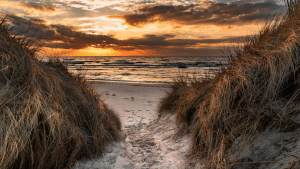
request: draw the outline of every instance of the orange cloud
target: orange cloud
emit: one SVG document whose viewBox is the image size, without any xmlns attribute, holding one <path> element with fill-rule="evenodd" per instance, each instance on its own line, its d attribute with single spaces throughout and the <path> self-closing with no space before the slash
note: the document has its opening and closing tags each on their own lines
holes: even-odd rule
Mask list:
<svg viewBox="0 0 300 169">
<path fill-rule="evenodd" d="M 54 12 L 56 11 L 56 7 L 50 5 L 46 5 L 38 3 L 31 2 L 27 2 L 22 5 L 28 8 L 29 8 L 43 12 Z"/>
<path fill-rule="evenodd" d="M 116 55 L 176 55 L 180 54 L 183 55 L 196 55 L 210 53 L 205 51 L 210 51 L 217 54 L 220 47 L 240 42 L 246 36 L 231 36 L 216 38 L 189 38 L 187 39 L 183 37 L 179 38 L 174 34 L 162 34 L 158 35 L 152 34 L 146 34 L 137 38 L 130 38 L 121 40 L 113 36 L 109 35 L 90 34 L 81 31 L 77 28 L 63 25 L 47 25 L 46 21 L 38 19 L 27 20 L 15 15 L 8 15 L 12 23 L 19 32 L 20 33 L 26 33 L 25 37 L 36 38 L 44 42 L 45 47 L 64 50 L 70 52 L 75 51 L 76 55 L 103 55 L 107 56 Z"/>
</svg>

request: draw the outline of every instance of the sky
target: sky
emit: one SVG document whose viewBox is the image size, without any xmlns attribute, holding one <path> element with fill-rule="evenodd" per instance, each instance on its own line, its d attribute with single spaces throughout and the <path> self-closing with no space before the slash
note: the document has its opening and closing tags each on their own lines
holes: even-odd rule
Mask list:
<svg viewBox="0 0 300 169">
<path fill-rule="evenodd" d="M 247 37 L 256 34 L 268 19 L 275 15 L 284 13 L 285 7 L 284 0 L 171 0 L 85 0 L 0 0 L 0 16 L 6 16 L 7 21 L 14 26 L 14 30 L 30 38 L 37 38 L 40 42 L 44 44 L 42 50 L 43 55 L 70 56 L 218 56 L 223 55 L 224 49 L 231 48 L 241 45 Z"/>
</svg>

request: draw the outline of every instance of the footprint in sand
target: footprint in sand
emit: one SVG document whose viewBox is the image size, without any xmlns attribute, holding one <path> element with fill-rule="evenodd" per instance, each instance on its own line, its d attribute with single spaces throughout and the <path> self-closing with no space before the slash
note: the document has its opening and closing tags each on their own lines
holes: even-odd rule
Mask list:
<svg viewBox="0 0 300 169">
<path fill-rule="evenodd" d="M 131 169 L 135 168 L 135 165 L 132 163 L 131 163 L 124 165 L 123 168 L 126 169 Z"/>
</svg>

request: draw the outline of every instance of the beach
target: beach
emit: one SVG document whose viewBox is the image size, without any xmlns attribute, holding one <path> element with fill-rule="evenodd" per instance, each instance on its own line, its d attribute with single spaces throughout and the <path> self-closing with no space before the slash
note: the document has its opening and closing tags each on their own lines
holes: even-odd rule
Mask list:
<svg viewBox="0 0 300 169">
<path fill-rule="evenodd" d="M 68 3 L 21 3 L 13 12 L 5 11 L 0 24 L 0 91 L 1 130 L 0 145 L 0 168 L 11 169 L 17 168 L 36 169 L 52 168 L 91 169 L 238 169 L 250 168 L 300 169 L 300 0 L 287 0 L 285 4 L 273 1 L 248 2 L 235 0 L 231 2 L 185 2 L 173 4 L 151 1 L 151 4 L 131 1 L 128 6 L 111 4 L 104 6 L 97 2 L 90 4 L 72 2 Z M 100 30 L 92 24 L 104 26 L 106 22 L 101 22 L 101 18 L 115 24 Z M 81 17 L 61 17 L 60 14 L 68 16 L 68 10 L 73 9 L 72 14 L 79 13 Z M 52 18 L 43 18 L 42 12 L 53 12 Z M 257 26 L 260 30 L 254 34 L 246 34 L 245 30 L 250 31 Z M 87 15 L 98 15 L 96 24 Z M 5 1 L 9 8 L 18 4 Z M 32 10 L 39 10 L 38 15 L 32 14 Z M 18 12 L 23 8 L 31 11 Z M 39 35 L 48 34 L 45 38 Z M 95 14 L 89 13 L 94 10 Z"/>
<path fill-rule="evenodd" d="M 111 83 L 96 83 L 94 82 L 90 85 L 100 94 L 105 103 L 119 115 L 122 125 L 122 133 L 123 139 L 119 142 L 115 142 L 107 146 L 108 150 L 104 156 L 99 158 L 79 161 L 71 168 L 74 169 L 100 168 L 115 169 L 123 168 L 127 169 L 142 168 L 185 168 L 186 166 L 185 155 L 190 145 L 188 135 L 181 137 L 175 138 L 176 129 L 175 115 L 169 115 L 162 117 L 158 121 L 157 107 L 161 98 L 165 96 L 166 92 L 170 90 L 169 86 L 146 85 Z"/>
<path fill-rule="evenodd" d="M 109 107 L 115 111 L 119 116 L 121 120 L 122 126 L 123 129 L 127 128 L 131 126 L 136 126 L 139 124 L 147 124 L 151 121 L 157 118 L 157 113 L 156 109 L 160 99 L 165 96 L 165 94 L 169 89 L 167 85 L 163 86 L 155 85 L 148 85 L 124 83 L 101 83 L 93 82 L 92 85 L 95 90 L 101 95 L 101 97 Z"/>
</svg>

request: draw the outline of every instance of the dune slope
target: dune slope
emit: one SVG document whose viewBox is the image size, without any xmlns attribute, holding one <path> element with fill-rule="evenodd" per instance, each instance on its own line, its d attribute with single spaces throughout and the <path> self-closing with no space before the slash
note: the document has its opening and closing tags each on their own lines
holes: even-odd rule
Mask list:
<svg viewBox="0 0 300 169">
<path fill-rule="evenodd" d="M 167 112 L 175 112 L 177 115 L 177 122 L 179 126 L 188 126 L 192 136 L 192 146 L 189 154 L 190 158 L 195 160 L 206 159 L 205 164 L 207 168 L 234 168 L 240 166 L 252 168 L 249 166 L 242 166 L 255 163 L 256 167 L 263 166 L 266 161 L 276 163 L 271 154 L 262 155 L 257 158 L 242 158 L 241 154 L 245 148 L 262 141 L 258 135 L 263 134 L 271 130 L 281 133 L 297 132 L 299 128 L 299 122 L 296 118 L 299 112 L 299 95 L 300 87 L 299 83 L 300 61 L 299 51 L 300 29 L 300 0 L 287 0 L 287 12 L 283 16 L 279 16 L 268 22 L 258 35 L 244 45 L 243 49 L 238 49 L 234 54 L 230 54 L 231 62 L 230 66 L 224 69 L 212 80 L 207 80 L 200 82 L 194 82 L 191 86 L 184 83 L 180 83 L 173 85 L 173 91 L 162 100 L 160 106 L 160 114 L 164 114 Z M 277 140 L 285 134 L 279 134 L 278 139 L 272 139 Z M 294 156 L 299 157 L 299 153 L 295 153 Z"/>
<path fill-rule="evenodd" d="M 38 60 L 35 55 L 37 48 L 33 45 L 37 42 L 30 39 L 26 39 L 19 35 L 14 35 L 4 20 L 0 25 L 0 112 L 0 128 L 1 132 L 0 137 L 0 164 L 1 168 L 30 168 L 34 169 L 55 168 L 67 168 L 74 164 L 75 160 L 100 156 L 105 152 L 105 144 L 119 139 L 119 132 L 121 125 L 118 117 L 114 112 L 107 108 L 106 104 L 100 99 L 96 92 L 85 83 L 84 80 L 69 73 L 65 67 L 59 62 L 43 62 Z"/>
</svg>

